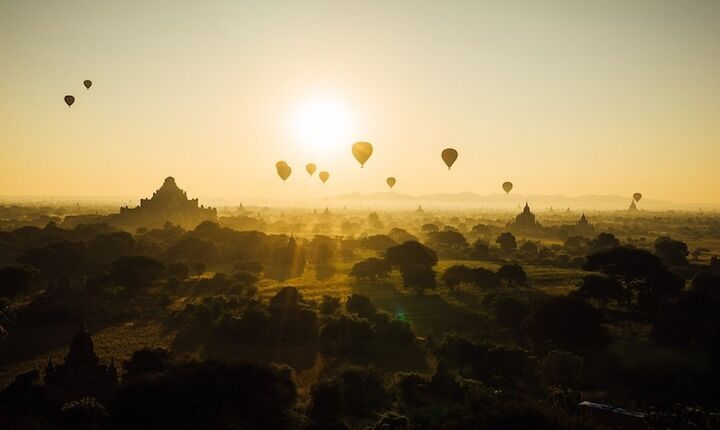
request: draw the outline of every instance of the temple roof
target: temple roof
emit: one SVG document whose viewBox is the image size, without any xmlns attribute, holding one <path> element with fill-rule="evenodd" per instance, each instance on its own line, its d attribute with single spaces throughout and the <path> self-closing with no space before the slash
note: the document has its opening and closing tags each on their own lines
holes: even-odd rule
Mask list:
<svg viewBox="0 0 720 430">
<path fill-rule="evenodd" d="M 95 365 L 100 361 L 94 350 L 94 345 L 92 339 L 87 330 L 83 322 L 81 322 L 79 329 L 73 338 L 70 345 L 69 351 L 64 362 L 71 365 Z"/>
</svg>

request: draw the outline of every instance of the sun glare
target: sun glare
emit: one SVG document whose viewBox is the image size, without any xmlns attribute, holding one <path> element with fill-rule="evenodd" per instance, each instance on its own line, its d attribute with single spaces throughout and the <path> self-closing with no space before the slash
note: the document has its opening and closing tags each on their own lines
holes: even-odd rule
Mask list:
<svg viewBox="0 0 720 430">
<path fill-rule="evenodd" d="M 351 109 L 342 103 L 332 100 L 316 100 L 304 104 L 298 107 L 293 114 L 292 125 L 294 134 L 301 144 L 308 149 L 319 151 L 327 151 L 348 143 L 351 139 L 351 134 L 353 123 L 353 117 Z"/>
</svg>

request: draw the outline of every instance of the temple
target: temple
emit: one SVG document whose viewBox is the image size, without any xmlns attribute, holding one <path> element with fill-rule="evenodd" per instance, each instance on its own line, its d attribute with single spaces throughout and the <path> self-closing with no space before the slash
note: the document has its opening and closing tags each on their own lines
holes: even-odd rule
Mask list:
<svg viewBox="0 0 720 430">
<path fill-rule="evenodd" d="M 632 199 L 631 204 L 628 209 L 628 211 L 632 212 L 636 212 L 639 211 L 636 205 L 635 200 L 633 200 Z"/>
<path fill-rule="evenodd" d="M 187 193 L 178 187 L 173 177 L 167 177 L 161 187 L 148 199 L 141 199 L 140 205 L 134 208 L 122 207 L 119 214 L 111 215 L 111 223 L 124 226 L 137 227 L 162 227 L 168 222 L 188 228 L 192 228 L 205 221 L 217 221 L 217 212 L 216 208 L 206 207 L 198 204 L 198 199 L 188 199 Z"/>
<path fill-rule="evenodd" d="M 93 397 L 102 402 L 110 397 L 118 379 L 117 370 L 112 359 L 109 366 L 103 365 L 94 350 L 94 345 L 91 337 L 82 322 L 79 329 L 72 339 L 69 350 L 62 365 L 54 365 L 50 357 L 45 372 L 44 387 L 48 398 L 57 403 L 61 404 L 86 397 Z"/>
<path fill-rule="evenodd" d="M 578 236 L 591 237 L 595 235 L 595 226 L 591 223 L 588 220 L 584 213 L 583 213 L 580 219 L 574 224 L 564 225 L 560 226 L 561 236 L 563 237 Z"/>
<path fill-rule="evenodd" d="M 514 222 L 509 223 L 508 227 L 514 230 L 521 231 L 537 230 L 543 227 L 538 223 L 535 216 L 531 211 L 527 202 L 522 212 L 515 218 Z"/>
</svg>

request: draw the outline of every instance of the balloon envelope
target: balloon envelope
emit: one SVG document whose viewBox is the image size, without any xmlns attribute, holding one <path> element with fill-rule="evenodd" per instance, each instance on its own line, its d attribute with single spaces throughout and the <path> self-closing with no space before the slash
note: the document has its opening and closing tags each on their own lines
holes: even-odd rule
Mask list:
<svg viewBox="0 0 720 430">
<path fill-rule="evenodd" d="M 315 164 L 311 163 L 310 163 L 306 165 L 306 171 L 310 174 L 308 175 L 312 176 L 316 170 L 317 166 Z"/>
<path fill-rule="evenodd" d="M 276 165 L 278 175 L 279 175 L 282 180 L 285 181 L 290 175 L 292 171 L 291 167 L 286 164 L 279 164 L 280 162 Z"/>
<path fill-rule="evenodd" d="M 64 98 L 65 103 L 69 106 L 68 107 L 72 106 L 72 105 L 75 101 L 75 100 L 74 96 L 70 95 L 66 95 Z"/>
<path fill-rule="evenodd" d="M 634 193 L 633 195 L 633 199 L 637 202 L 639 202 L 641 199 L 642 198 L 642 194 L 640 193 Z"/>
<path fill-rule="evenodd" d="M 509 182 L 504 182 L 502 185 L 503 190 L 507 193 L 506 194 L 510 192 L 512 190 L 513 186 L 513 184 L 512 183 L 508 181 Z"/>
<path fill-rule="evenodd" d="M 395 185 L 396 181 L 396 178 L 392 177 L 388 177 L 386 180 L 386 182 L 391 189 Z"/>
<path fill-rule="evenodd" d="M 86 89 L 90 89 L 90 88 L 92 85 L 92 81 L 88 80 L 85 80 L 83 83 L 86 88 Z"/>
<path fill-rule="evenodd" d="M 367 142 L 356 142 L 352 147 L 352 152 L 357 161 L 361 164 L 361 167 L 364 167 L 365 162 L 369 159 L 373 152 L 373 148 L 371 144 Z"/>
<path fill-rule="evenodd" d="M 281 161 L 276 162 L 276 168 L 279 169 L 281 165 L 282 166 L 287 166 L 287 162 L 281 160 Z"/>
<path fill-rule="evenodd" d="M 329 174 L 327 171 L 323 171 L 319 173 L 319 177 L 324 184 L 327 180 L 328 180 L 330 175 Z"/>
<path fill-rule="evenodd" d="M 442 151 L 441 155 L 443 160 L 448 167 L 449 171 L 451 167 L 455 162 L 458 157 L 458 153 L 455 149 L 451 148 L 447 148 Z"/>
</svg>

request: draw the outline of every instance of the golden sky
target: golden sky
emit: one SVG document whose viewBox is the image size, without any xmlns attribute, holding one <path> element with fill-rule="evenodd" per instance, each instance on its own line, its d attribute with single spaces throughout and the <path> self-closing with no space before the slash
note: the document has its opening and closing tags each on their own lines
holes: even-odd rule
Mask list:
<svg viewBox="0 0 720 430">
<path fill-rule="evenodd" d="M 500 183 L 511 179 L 518 194 L 630 194 L 639 190 L 648 198 L 688 202 L 720 203 L 720 1 L 412 1 L 82 1 L 0 0 L 0 195 L 148 195 L 170 174 L 193 196 L 239 198 L 311 198 L 354 192 L 386 191 L 385 177 L 396 176 L 395 192 L 414 194 L 467 191 L 482 193 L 501 192 Z M 351 156 L 350 147 L 356 139 L 372 142 L 376 151 L 362 170 Z M 307 122 L 327 123 L 334 134 L 309 142 Z M 448 146 L 457 148 L 461 155 L 450 173 L 442 162 L 439 151 Z M 332 174 L 326 185 L 303 172 L 307 161 Z M 275 161 L 283 159 L 293 167 L 293 174 L 284 185 L 275 173 Z M 78 99 L 70 109 L 62 101 L 67 93 Z M 81 85 L 85 78 L 95 83 L 89 92 Z M 319 104 L 321 115 L 307 120 Z"/>
</svg>

